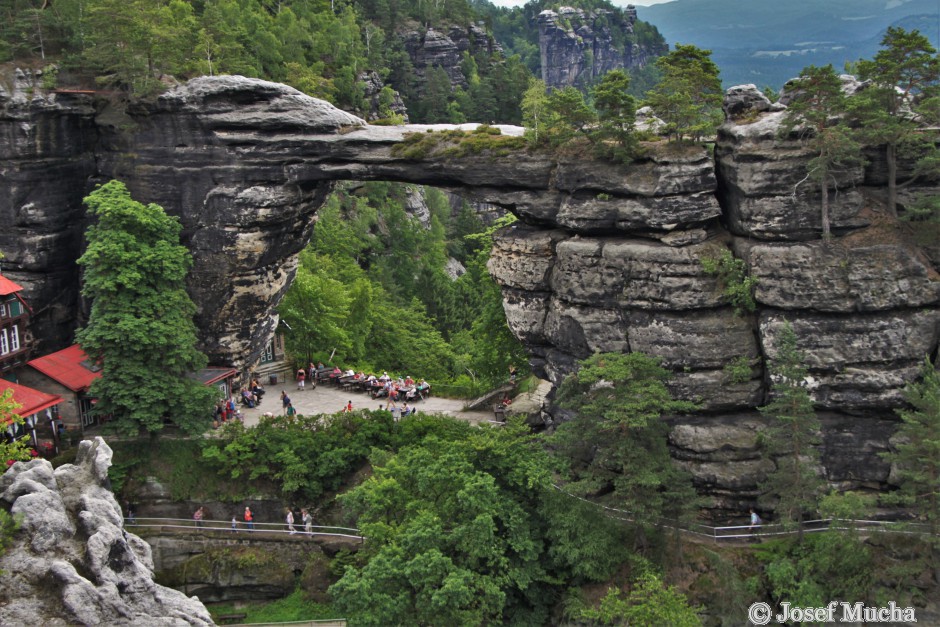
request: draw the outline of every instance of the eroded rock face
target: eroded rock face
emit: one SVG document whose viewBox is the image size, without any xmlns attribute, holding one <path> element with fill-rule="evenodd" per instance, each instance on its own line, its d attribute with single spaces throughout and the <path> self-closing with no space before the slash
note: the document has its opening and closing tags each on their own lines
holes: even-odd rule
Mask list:
<svg viewBox="0 0 940 627">
<path fill-rule="evenodd" d="M 624 31 L 632 34 L 637 12 L 633 8 L 623 12 L 603 9 L 586 10 L 563 6 L 555 10 L 546 9 L 537 16 L 541 59 L 542 79 L 549 87 L 583 86 L 588 85 L 611 70 L 623 68 L 641 68 L 668 52 L 668 45 L 644 47 L 636 44 L 623 46 L 622 52 L 615 45 L 610 28 L 613 24 Z"/>
<path fill-rule="evenodd" d="M 26 295 L 43 309 L 43 315 L 33 319 L 33 336 L 57 348 L 71 340 L 78 298 L 79 274 L 75 261 L 80 253 L 84 231 L 82 199 L 90 177 L 94 175 L 96 139 L 93 104 L 89 96 L 45 93 L 41 88 L 42 75 L 15 69 L 10 75 L 0 71 L 0 221 L 0 249 L 3 253 L 3 274 L 23 287 Z"/>
<path fill-rule="evenodd" d="M 110 490 L 107 471 L 111 464 L 111 450 L 101 438 L 80 443 L 76 461 L 54 470 L 48 461 L 17 462 L 0 479 L 0 499 L 23 521 L 11 547 L 0 560 L 0 623 L 7 625 L 41 624 L 46 625 L 213 625 L 208 612 L 199 600 L 154 583 L 151 549 L 144 541 L 124 530 L 121 510 Z"/>
<path fill-rule="evenodd" d="M 415 70 L 415 78 L 420 87 L 426 83 L 428 70 L 433 67 L 442 68 L 449 78 L 453 87 L 467 88 L 468 84 L 461 67 L 464 52 L 492 55 L 503 52 L 501 46 L 482 27 L 473 24 L 462 27 L 455 25 L 450 27 L 446 33 L 432 28 L 422 31 L 410 31 L 403 36 L 403 46 L 408 53 Z"/>
</svg>

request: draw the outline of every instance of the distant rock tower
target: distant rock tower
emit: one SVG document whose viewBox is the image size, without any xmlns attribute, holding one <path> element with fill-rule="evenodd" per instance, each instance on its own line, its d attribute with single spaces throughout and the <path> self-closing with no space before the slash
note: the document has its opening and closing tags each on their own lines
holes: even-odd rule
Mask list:
<svg viewBox="0 0 940 627">
<path fill-rule="evenodd" d="M 570 7 L 560 7 L 558 11 L 544 10 L 538 16 L 542 79 L 548 87 L 563 87 L 568 86 L 585 87 L 593 83 L 599 77 L 614 69 L 643 67 L 668 50 L 668 45 L 661 40 L 652 44 L 626 43 L 621 50 L 615 43 L 614 30 L 633 35 L 638 13 L 632 4 L 622 11 L 613 11 L 601 9 L 586 11 Z"/>
</svg>

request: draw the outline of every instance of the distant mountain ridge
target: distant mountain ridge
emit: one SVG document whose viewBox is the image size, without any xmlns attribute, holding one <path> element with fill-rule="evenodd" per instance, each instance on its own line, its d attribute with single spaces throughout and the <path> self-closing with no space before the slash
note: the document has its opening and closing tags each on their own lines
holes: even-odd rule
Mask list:
<svg viewBox="0 0 940 627">
<path fill-rule="evenodd" d="M 937 0 L 748 0 L 676 0 L 668 3 L 638 8 L 639 17 L 654 24 L 673 47 L 677 43 L 692 44 L 713 50 L 713 57 L 721 68 L 723 81 L 727 85 L 749 83 L 777 88 L 807 65 L 832 63 L 839 70 L 846 62 L 869 56 L 877 49 L 884 30 L 891 24 L 920 29 L 936 46 L 940 37 L 940 17 Z"/>
</svg>

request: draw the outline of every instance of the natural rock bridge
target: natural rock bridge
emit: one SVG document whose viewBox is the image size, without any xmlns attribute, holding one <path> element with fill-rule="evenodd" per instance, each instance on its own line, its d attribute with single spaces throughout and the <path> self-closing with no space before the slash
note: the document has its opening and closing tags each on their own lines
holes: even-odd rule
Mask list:
<svg viewBox="0 0 940 627">
<path fill-rule="evenodd" d="M 915 377 L 924 355 L 936 355 L 940 321 L 937 241 L 918 248 L 900 225 L 878 213 L 885 169 L 872 150 L 872 165 L 842 175 L 832 199 L 833 245 L 818 242 L 819 196 L 799 185 L 810 157 L 797 142 L 776 137 L 782 115 L 754 90 L 738 90 L 734 107 L 743 117 L 723 125 L 713 154 L 704 147 L 653 146 L 646 157 L 630 166 L 534 153 L 408 159 L 392 154 L 407 133 L 425 131 L 427 127 L 375 127 L 282 85 L 235 77 L 200 78 L 124 111 L 69 96 L 26 95 L 30 76 L 21 73 L 12 89 L 1 93 L 0 176 L 0 216 L 9 227 L 0 234 L 6 273 L 25 285 L 37 311 L 38 333 L 68 342 L 77 308 L 77 258 L 85 225 L 81 201 L 93 182 L 119 177 L 140 201 L 158 203 L 180 219 L 196 264 L 189 283 L 205 348 L 214 361 L 248 365 L 274 331 L 275 308 L 295 272 L 297 255 L 310 238 L 316 213 L 337 180 L 390 180 L 432 185 L 507 208 L 523 220 L 498 238 L 490 268 L 503 288 L 509 325 L 528 347 L 536 370 L 557 382 L 577 360 L 595 351 L 640 351 L 659 356 L 675 373 L 674 394 L 701 403 L 701 415 L 677 422 L 670 437 L 676 456 L 690 466 L 700 486 L 733 508 L 757 492 L 757 482 L 771 462 L 762 458 L 757 434 L 763 418 L 753 409 L 765 401 L 769 383 L 763 359 L 775 356 L 776 338 L 785 321 L 791 321 L 815 381 L 813 393 L 825 426 L 823 460 L 829 481 L 844 487 L 876 487 L 888 481 L 890 467 L 876 454 L 887 449 L 904 385 Z M 705 273 L 699 260 L 729 247 L 757 279 L 756 312 L 736 315 L 715 278 Z M 744 377 L 728 375 L 728 365 L 746 363 Z M 520 134 L 518 127 L 501 127 L 505 134 Z"/>
</svg>

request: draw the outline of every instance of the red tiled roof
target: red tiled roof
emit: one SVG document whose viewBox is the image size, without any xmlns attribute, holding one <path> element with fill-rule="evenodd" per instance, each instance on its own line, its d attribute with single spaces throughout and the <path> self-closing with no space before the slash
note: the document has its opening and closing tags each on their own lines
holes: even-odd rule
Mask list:
<svg viewBox="0 0 940 627">
<path fill-rule="evenodd" d="M 4 380 L 0 380 L 0 392 L 10 389 L 13 389 L 13 400 L 22 407 L 14 411 L 19 415 L 25 417 L 39 412 L 62 402 L 63 400 L 60 396 L 47 394 L 31 388 Z"/>
<path fill-rule="evenodd" d="M 22 287 L 11 280 L 7 278 L 0 274 L 0 296 L 6 296 L 13 293 L 17 292 L 22 291 Z"/>
<path fill-rule="evenodd" d="M 94 367 L 89 361 L 87 356 L 77 343 L 63 350 L 31 360 L 26 364 L 75 392 L 86 391 L 93 381 L 101 376 L 100 369 Z"/>
</svg>

